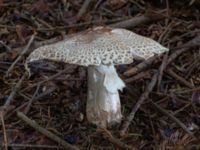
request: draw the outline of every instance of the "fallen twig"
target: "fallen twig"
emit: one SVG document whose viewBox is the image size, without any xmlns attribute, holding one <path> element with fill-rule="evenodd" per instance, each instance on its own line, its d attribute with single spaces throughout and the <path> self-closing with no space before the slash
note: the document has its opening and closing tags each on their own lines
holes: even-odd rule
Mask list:
<svg viewBox="0 0 200 150">
<path fill-rule="evenodd" d="M 28 118 L 27 116 L 20 112 L 17 112 L 17 116 L 22 120 L 28 124 L 28 125 L 32 127 L 39 132 L 46 136 L 54 141 L 55 141 L 64 147 L 64 148 L 74 150 L 79 150 L 79 148 L 77 148 L 77 147 L 70 144 L 63 140 L 59 137 L 55 135 L 51 132 L 42 127 L 34 121 Z"/>
<path fill-rule="evenodd" d="M 8 150 L 8 144 L 7 137 L 6 130 L 4 122 L 4 116 L 2 111 L 0 111 L 0 117 L 2 126 L 4 141 L 4 146 L 5 150 Z"/>
<path fill-rule="evenodd" d="M 155 61 L 159 62 L 158 61 L 157 59 L 158 57 L 159 56 L 154 56 L 146 60 L 141 63 L 140 63 L 132 68 L 128 70 L 125 72 L 124 73 L 125 76 L 130 76 L 140 72 L 149 66 Z"/>
<path fill-rule="evenodd" d="M 195 87 L 195 88 L 183 90 L 184 89 L 177 90 L 179 91 L 175 91 L 175 92 L 180 94 L 185 93 L 193 92 L 198 91 L 200 90 L 200 87 Z"/>
<path fill-rule="evenodd" d="M 24 111 L 25 116 L 26 115 L 30 109 L 31 105 L 36 97 L 36 96 L 38 93 L 40 86 L 40 84 L 39 84 L 36 89 L 32 97 L 29 101 Z"/>
<path fill-rule="evenodd" d="M 169 44 L 179 41 L 181 41 L 181 38 L 185 37 L 192 34 L 199 33 L 200 33 L 200 29 L 195 29 L 197 30 L 193 30 L 185 33 L 177 37 L 178 36 L 176 36 L 168 41 L 163 44 L 165 45 Z"/>
<path fill-rule="evenodd" d="M 71 68 L 75 67 L 73 66 L 69 66 L 71 67 L 67 67 L 63 70 L 55 74 L 44 80 L 34 84 L 22 90 L 23 91 L 27 90 L 27 89 L 35 87 L 39 85 L 40 83 L 40 85 L 44 83 L 52 80 L 56 78 L 62 74 L 67 72 L 70 73 Z"/>
<path fill-rule="evenodd" d="M 147 71 L 141 72 L 134 76 L 129 78 L 125 79 L 125 83 L 129 83 L 140 80 L 141 79 L 146 77 L 150 77 L 151 74 L 149 70 Z"/>
<path fill-rule="evenodd" d="M 118 18 L 120 19 L 111 19 L 107 20 L 109 19 L 103 20 L 96 20 L 84 22 L 75 24 L 72 24 L 64 26 L 59 26 L 51 28 L 52 29 L 46 28 L 39 28 L 35 30 L 38 31 L 44 31 L 42 32 L 47 31 L 56 31 L 70 29 L 68 28 L 81 27 L 91 25 L 96 25 L 104 23 L 104 24 L 108 24 L 108 25 L 114 22 L 121 21 L 121 20 L 125 20 L 124 18 L 122 19 Z M 2 26 L 0 23 L 0 27 Z"/>
<path fill-rule="evenodd" d="M 43 145 L 38 145 L 24 144 L 8 144 L 7 146 L 12 148 L 16 148 L 19 149 L 17 148 L 23 149 L 21 148 L 25 149 L 29 148 L 34 149 L 36 148 L 41 149 L 55 149 L 53 150 L 65 149 L 63 147 L 57 146 Z"/>
<path fill-rule="evenodd" d="M 26 75 L 24 74 L 14 87 L 12 91 L 9 96 L 4 105 L 4 107 L 9 106 L 12 101 L 14 98 L 17 92 L 20 88 L 24 79 L 25 79 Z"/>
<path fill-rule="evenodd" d="M 0 45 L 1 43 L 6 49 L 6 50 L 10 52 L 11 50 L 12 49 L 8 46 L 2 41 L 0 41 Z"/>
<path fill-rule="evenodd" d="M 171 69 L 167 69 L 167 73 L 174 78 L 184 85 L 190 88 L 194 88 L 194 87 L 191 83 L 187 81 L 182 77 L 177 74 Z"/>
<path fill-rule="evenodd" d="M 98 130 L 103 133 L 105 139 L 106 138 L 107 139 L 112 143 L 122 149 L 131 150 L 139 150 L 137 148 L 130 146 L 122 142 L 118 139 L 113 136 L 111 132 L 104 128 L 102 128 Z"/>
<path fill-rule="evenodd" d="M 85 0 L 82 6 L 77 15 L 77 20 L 79 20 L 86 12 L 87 10 L 88 12 L 88 8 L 90 4 L 92 1 L 93 0 Z"/>
<path fill-rule="evenodd" d="M 128 20 L 127 20 L 120 22 L 109 25 L 111 27 L 124 28 L 129 29 L 135 27 L 135 26 L 143 24 L 152 22 L 156 20 L 159 20 L 165 18 L 165 17 L 159 14 L 151 13 L 152 14 L 147 14 L 140 16 L 135 17 Z"/>
<path fill-rule="evenodd" d="M 182 122 L 170 113 L 164 109 L 159 106 L 159 105 L 155 103 L 151 100 L 150 101 L 153 105 L 155 107 L 162 113 L 166 115 L 172 120 L 178 124 L 181 128 L 191 136 L 194 137 L 193 133 L 189 130 L 187 128 Z"/>
<path fill-rule="evenodd" d="M 20 61 L 23 56 L 28 50 L 35 37 L 35 34 L 33 34 L 30 39 L 28 43 L 24 49 L 23 48 L 23 52 L 22 50 L 21 52 L 17 58 L 8 69 L 5 76 L 8 77 L 9 74 L 13 69 L 15 65 L 18 61 Z"/>
<path fill-rule="evenodd" d="M 145 100 L 147 99 L 150 93 L 153 89 L 157 81 L 158 74 L 156 71 L 153 76 L 151 81 L 147 87 L 145 91 L 141 96 L 133 108 L 131 112 L 127 117 L 124 122 L 120 131 L 120 135 L 123 136 L 125 135 L 125 133 L 131 122 L 133 120 L 136 113 L 140 107 L 141 105 L 144 101 Z"/>
<path fill-rule="evenodd" d="M 37 100 L 49 94 L 50 93 L 51 93 L 56 90 L 56 87 L 51 87 L 53 88 L 50 88 L 46 91 L 35 97 L 32 101 L 32 103 Z M 26 102 L 24 103 L 20 106 L 15 109 L 8 114 L 6 115 L 4 119 L 7 120 L 8 119 L 14 114 L 21 109 L 28 105 L 29 102 Z M 30 98 L 29 101 L 31 100 Z"/>
<path fill-rule="evenodd" d="M 158 79 L 157 90 L 159 91 L 161 83 L 162 78 L 163 76 L 163 72 L 165 69 L 167 65 L 167 63 L 168 53 L 166 53 L 163 58 L 162 64 L 161 65 L 159 69 Z"/>
<path fill-rule="evenodd" d="M 197 46 L 200 46 L 200 36 L 198 36 L 194 38 L 182 46 L 175 49 L 181 49 L 174 52 L 174 53 L 170 55 L 168 59 L 167 64 L 169 64 L 174 60 L 180 55 L 184 52 L 188 50 L 189 48 Z"/>
</svg>

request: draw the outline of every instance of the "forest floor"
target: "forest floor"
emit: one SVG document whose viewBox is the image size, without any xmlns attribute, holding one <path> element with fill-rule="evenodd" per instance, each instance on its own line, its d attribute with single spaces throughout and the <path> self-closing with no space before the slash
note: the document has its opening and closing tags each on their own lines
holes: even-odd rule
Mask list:
<svg viewBox="0 0 200 150">
<path fill-rule="evenodd" d="M 98 149 L 113 150 L 117 149 L 150 150 L 183 150 L 187 149 L 194 150 L 200 149 L 200 68 L 200 2 L 196 0 L 162 0 L 153 0 L 149 1 L 139 0 L 79 0 L 75 1 L 71 0 L 54 1 L 50 0 L 28 1 L 19 0 L 15 1 L 0 0 L 0 149 L 5 150 L 42 149 Z M 126 28 L 136 33 L 153 39 L 171 50 L 160 57 L 155 56 L 145 61 L 135 61 L 131 64 L 116 66 L 119 75 L 126 82 L 126 87 L 120 94 L 123 118 L 123 122 L 107 129 L 98 129 L 87 121 L 85 112 L 87 95 L 87 67 L 47 61 L 30 65 L 31 75 L 28 79 L 24 66 L 27 56 L 37 47 L 62 40 L 69 34 L 75 33 L 99 25 Z"/>
</svg>

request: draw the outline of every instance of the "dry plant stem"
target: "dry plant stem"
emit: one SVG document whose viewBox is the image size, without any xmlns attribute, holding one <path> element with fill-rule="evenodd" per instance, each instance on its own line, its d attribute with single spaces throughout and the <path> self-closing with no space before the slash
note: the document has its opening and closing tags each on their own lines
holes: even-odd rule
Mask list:
<svg viewBox="0 0 200 150">
<path fill-rule="evenodd" d="M 161 65 L 159 69 L 158 79 L 157 90 L 159 91 L 161 83 L 162 78 L 163 76 L 163 72 L 165 69 L 167 65 L 167 63 L 168 53 L 166 53 L 163 58 L 162 64 Z"/>
<path fill-rule="evenodd" d="M 20 88 L 22 84 L 22 83 L 24 80 L 26 76 L 25 74 L 24 74 L 14 87 L 12 90 L 12 91 L 9 96 L 4 105 L 5 107 L 10 105 L 10 104 L 13 100 L 17 92 Z"/>
<path fill-rule="evenodd" d="M 135 26 L 151 22 L 157 20 L 165 18 L 160 16 L 159 17 L 155 14 L 156 17 L 145 15 L 139 16 L 132 18 L 131 19 L 116 23 L 109 25 L 110 27 L 123 28 L 129 29 L 135 27 Z M 153 18 L 157 18 L 158 19 L 153 19 Z"/>
<path fill-rule="evenodd" d="M 118 19 L 112 19 L 100 20 L 96 20 L 84 22 L 80 23 L 74 24 L 63 26 L 58 26 L 51 29 L 45 28 L 39 28 L 35 30 L 38 31 L 44 31 L 42 32 L 47 31 L 54 31 L 65 30 L 70 28 L 81 27 L 91 25 L 98 24 L 96 25 L 104 23 L 105 24 L 111 24 L 111 23 L 123 20 L 125 20 L 124 18 L 120 19 L 120 18 Z M 0 28 L 2 26 L 4 26 L 0 24 Z M 12 27 L 11 28 L 12 30 Z"/>
<path fill-rule="evenodd" d="M 21 92 L 23 92 L 27 90 L 28 89 L 35 87 L 39 85 L 41 85 L 46 82 L 50 81 L 54 79 L 67 72 L 70 73 L 71 68 L 74 68 L 72 67 L 68 67 L 63 70 L 55 74 L 44 80 L 37 83 L 35 83 L 30 86 L 26 88 L 21 90 Z"/>
<path fill-rule="evenodd" d="M 33 99 L 33 102 L 39 99 L 40 99 L 45 96 L 49 94 L 54 92 L 57 88 L 58 87 L 55 86 L 48 88 L 46 91 L 40 94 L 36 97 Z"/>
<path fill-rule="evenodd" d="M 116 23 L 109 25 L 110 27 L 125 28 L 127 29 L 132 28 L 140 24 L 142 24 L 146 23 L 150 21 L 150 18 L 149 18 L 144 15 L 142 16 L 140 16 L 129 19 L 121 22 Z"/>
<path fill-rule="evenodd" d="M 196 37 L 185 44 L 179 48 L 177 49 L 181 49 L 176 51 L 172 54 L 171 54 L 167 62 L 167 64 L 169 64 L 173 61 L 180 55 L 184 52 L 188 50 L 189 48 L 197 46 L 200 46 L 200 36 L 198 36 Z"/>
<path fill-rule="evenodd" d="M 24 107 L 26 106 L 27 108 L 27 104 L 28 105 L 31 100 L 30 98 L 29 101 L 29 102 L 27 102 L 23 103 L 23 104 L 12 111 L 5 116 L 4 120 L 7 120 L 18 111 Z M 56 89 L 56 87 L 51 87 L 53 88 L 49 88 L 48 90 L 34 98 L 32 101 L 32 103 L 37 100 L 40 99 L 45 96 L 49 94 L 50 93 L 54 92 Z"/>
<path fill-rule="evenodd" d="M 104 138 L 109 140 L 110 142 L 122 149 L 129 150 L 138 150 L 138 149 L 128 145 L 122 142 L 118 139 L 113 136 L 111 132 L 104 128 L 99 129 L 101 133 L 102 132 L 103 132 Z"/>
<path fill-rule="evenodd" d="M 151 71 L 144 71 L 142 72 L 141 72 L 132 77 L 125 79 L 125 83 L 131 83 L 135 81 L 137 81 L 146 77 L 149 77 L 151 75 L 150 72 Z"/>
<path fill-rule="evenodd" d="M 77 20 L 79 20 L 88 10 L 88 8 L 90 4 L 93 0 L 85 0 L 82 6 L 77 15 Z"/>
<path fill-rule="evenodd" d="M 182 77 L 177 74 L 171 69 L 167 69 L 167 73 L 174 78 L 184 85 L 190 88 L 194 88 L 194 86 L 190 83 L 187 81 Z"/>
<path fill-rule="evenodd" d="M 180 40 L 183 40 L 181 39 L 189 35 L 197 33 L 200 33 L 200 30 L 199 29 L 195 29 L 197 30 L 190 31 L 183 34 L 177 37 L 175 37 L 164 43 L 166 44 L 163 45 L 168 44 L 174 43 Z"/>
<path fill-rule="evenodd" d="M 189 103 L 177 110 L 173 112 L 173 115 L 175 115 L 183 111 L 184 110 L 186 110 L 184 109 L 192 105 L 191 101 L 190 103 Z"/>
<path fill-rule="evenodd" d="M 89 66 L 88 69 L 88 87 L 87 104 L 86 109 L 87 117 L 88 121 L 92 123 L 97 125 L 99 127 L 106 128 L 106 126 L 112 124 L 116 122 L 120 122 L 122 117 L 121 112 L 121 107 L 119 95 L 118 90 L 121 88 L 111 87 L 115 89 L 114 91 L 110 91 L 110 86 L 114 83 L 123 83 L 123 82 L 118 76 L 114 67 L 114 66 L 109 67 L 101 65 L 102 66 Z"/>
<path fill-rule="evenodd" d="M 0 112 L 0 117 L 2 126 L 4 141 L 4 146 L 5 150 L 8 150 L 8 144 L 6 130 L 4 121 L 4 117 L 3 112 Z"/>
<path fill-rule="evenodd" d="M 40 42 L 36 41 L 35 41 L 33 45 L 35 47 L 32 48 L 33 50 L 39 47 L 46 45 L 52 44 L 60 41 L 61 40 L 65 39 L 66 37 L 67 39 L 67 35 L 65 36 L 60 36 L 53 38 L 43 41 L 38 41 Z"/>
<path fill-rule="evenodd" d="M 28 125 L 32 127 L 36 130 L 49 138 L 54 141 L 63 146 L 64 148 L 72 150 L 78 150 L 80 149 L 66 142 L 60 138 L 49 131 L 42 127 L 34 121 L 28 118 L 27 116 L 20 112 L 17 112 L 17 116 L 22 120 L 28 124 Z"/>
<path fill-rule="evenodd" d="M 158 74 L 156 71 L 153 76 L 151 81 L 147 87 L 145 91 L 141 96 L 138 101 L 133 108 L 131 112 L 128 117 L 127 117 L 122 125 L 122 127 L 120 131 L 120 135 L 123 136 L 124 136 L 131 122 L 134 118 L 136 113 L 140 107 L 141 105 L 144 101 L 145 100 L 147 99 L 150 93 L 153 89 L 157 81 Z"/>
<path fill-rule="evenodd" d="M 140 63 L 134 67 L 130 69 L 125 72 L 124 73 L 125 76 L 130 76 L 140 72 L 149 66 L 156 60 L 157 60 L 158 56 L 153 56 L 155 57 L 152 57 L 146 60 L 141 63 Z"/>
<path fill-rule="evenodd" d="M 50 25 L 50 24 L 43 20 L 39 18 L 36 18 L 36 22 L 37 21 L 42 24 L 46 27 L 50 29 L 52 29 L 54 27 Z"/>
<path fill-rule="evenodd" d="M 184 131 L 190 135 L 190 136 L 195 137 L 191 131 L 187 129 L 187 127 L 178 119 L 170 113 L 166 111 L 166 110 L 162 108 L 157 104 L 155 103 L 151 100 L 150 101 L 153 105 L 155 107 L 162 113 L 169 117 L 169 118 L 178 124 Z"/>
<path fill-rule="evenodd" d="M 0 41 L 0 44 L 4 46 L 6 49 L 6 50 L 10 52 L 11 50 L 11 48 L 6 45 L 3 41 Z"/>
<path fill-rule="evenodd" d="M 51 149 L 55 150 L 64 149 L 63 147 L 57 146 L 43 145 L 38 145 L 24 144 L 8 144 L 8 147 L 20 149 L 23 149 L 21 148 L 26 149 L 30 148 L 33 149 Z"/>
<path fill-rule="evenodd" d="M 26 46 L 23 50 L 22 52 L 21 50 L 21 52 L 17 58 L 8 69 L 6 73 L 6 77 L 8 77 L 9 74 L 13 69 L 16 63 L 20 61 L 23 56 L 28 50 L 33 41 L 35 37 L 35 34 L 33 34 L 30 39 L 27 45 Z"/>
<path fill-rule="evenodd" d="M 36 97 L 36 96 L 38 93 L 40 86 L 40 84 L 39 84 L 36 89 L 32 97 L 29 101 L 24 111 L 24 114 L 27 114 L 29 111 L 31 107 L 31 105 Z"/>
<path fill-rule="evenodd" d="M 184 89 L 181 89 L 177 91 L 176 92 L 176 93 L 180 93 L 180 94 L 184 93 L 195 92 L 200 90 L 200 87 L 195 87 L 195 88 L 183 90 Z"/>
<path fill-rule="evenodd" d="M 164 41 L 167 35 L 169 35 L 169 31 L 170 32 L 172 27 L 174 23 L 173 20 L 171 23 L 167 25 L 165 29 L 160 36 L 158 40 L 159 43 L 165 43 L 162 41 Z M 166 20 L 168 19 L 167 17 Z"/>
</svg>

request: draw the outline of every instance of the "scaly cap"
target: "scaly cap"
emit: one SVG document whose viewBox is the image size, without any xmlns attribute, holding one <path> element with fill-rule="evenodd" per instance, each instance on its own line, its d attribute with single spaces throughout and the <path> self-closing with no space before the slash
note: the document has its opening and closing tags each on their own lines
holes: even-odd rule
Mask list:
<svg viewBox="0 0 200 150">
<path fill-rule="evenodd" d="M 102 64 L 107 65 L 128 64 L 133 62 L 134 58 L 140 58 L 147 59 L 152 56 L 156 54 L 160 54 L 169 50 L 158 43 L 151 39 L 136 34 L 128 30 L 124 29 L 118 29 L 120 28 L 113 29 L 109 27 L 97 27 L 95 28 L 86 30 L 86 31 L 75 34 L 63 41 L 53 44 L 40 47 L 33 51 L 28 58 L 26 62 L 30 62 L 42 59 L 47 59 L 57 61 L 62 61 L 66 63 L 82 65 L 82 66 L 95 65 L 100 65 Z"/>
</svg>

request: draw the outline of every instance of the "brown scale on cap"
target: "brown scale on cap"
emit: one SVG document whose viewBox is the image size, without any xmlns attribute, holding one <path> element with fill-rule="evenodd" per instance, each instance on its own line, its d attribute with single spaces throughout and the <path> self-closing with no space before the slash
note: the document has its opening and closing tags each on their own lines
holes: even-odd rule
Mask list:
<svg viewBox="0 0 200 150">
<path fill-rule="evenodd" d="M 155 54 L 159 54 L 164 52 L 168 50 L 153 40 L 136 34 L 132 32 L 125 29 L 113 29 L 109 27 L 96 27 L 73 35 L 68 38 L 67 39 L 57 43 L 45 46 L 40 47 L 30 54 L 27 60 L 29 62 L 42 59 L 48 59 L 56 61 L 62 61 L 67 63 L 76 64 L 84 66 L 93 65 L 100 65 L 102 64 L 107 65 L 128 64 L 133 62 L 133 59 L 138 57 L 140 58 L 147 59 Z"/>
</svg>

